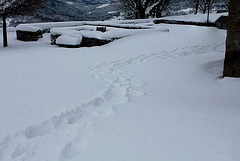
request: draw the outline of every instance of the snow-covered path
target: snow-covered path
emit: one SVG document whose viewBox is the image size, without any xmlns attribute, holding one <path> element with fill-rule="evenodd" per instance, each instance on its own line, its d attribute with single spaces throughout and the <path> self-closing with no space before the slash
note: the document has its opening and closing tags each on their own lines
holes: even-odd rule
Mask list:
<svg viewBox="0 0 240 161">
<path fill-rule="evenodd" d="M 220 79 L 223 61 L 225 32 L 212 28 L 207 28 L 167 25 L 162 25 L 170 29 L 170 33 L 146 33 L 119 40 L 103 47 L 76 49 L 66 49 L 50 47 L 46 44 L 45 39 L 32 45 L 41 44 L 45 47 L 36 47 L 42 52 L 36 52 L 32 58 L 30 53 L 23 53 L 27 51 L 35 52 L 34 48 L 18 50 L 20 57 L 13 51 L 14 47 L 4 50 L 5 54 L 1 55 L 2 61 L 9 61 L 17 56 L 16 64 L 20 61 L 20 65 L 28 64 L 22 68 L 27 69 L 32 65 L 34 70 L 37 70 L 40 75 L 34 79 L 40 87 L 56 89 L 63 85 L 70 89 L 74 88 L 70 83 L 82 90 L 83 94 L 67 91 L 72 96 L 66 97 L 59 97 L 67 100 L 59 100 L 66 104 L 78 97 L 79 105 L 75 106 L 71 105 L 71 109 L 57 108 L 50 112 L 50 117 L 46 119 L 45 113 L 40 113 L 44 118 L 41 122 L 35 123 L 40 119 L 28 118 L 33 124 L 26 125 L 25 129 L 12 133 L 1 139 L 0 144 L 0 161 L 27 161 L 34 160 L 57 161 L 81 160 L 86 161 L 105 161 L 109 160 L 120 161 L 144 161 L 148 160 L 155 161 L 163 160 L 172 161 L 181 160 L 185 161 L 189 160 L 210 161 L 214 160 L 231 161 L 239 160 L 239 149 L 240 141 L 238 134 L 240 130 L 239 121 L 240 110 L 239 105 L 239 79 Z M 53 84 L 47 79 L 50 84 L 41 84 L 41 77 L 49 73 L 53 78 Z M 33 75 L 32 70 L 18 70 L 16 73 Z M 62 94 L 55 92 L 49 92 L 47 98 Z M 29 88 L 24 82 L 29 80 L 23 77 L 22 86 Z M 42 70 L 42 61 L 46 67 L 49 71 Z M 8 121 L 15 118 L 9 116 L 3 120 Z M 4 92 L 14 88 L 6 86 Z M 7 74 L 2 65 L 1 73 Z M 50 103 L 55 100 L 46 99 L 46 103 Z M 10 78 L 2 79 L 5 84 Z M 59 86 L 53 86 L 57 79 Z M 14 45 L 23 45 L 16 41 Z M 53 76 L 53 72 L 61 72 Z M 39 99 L 31 96 L 34 101 Z M 69 81 L 63 78 L 70 77 Z M 14 66 L 10 71 L 16 70 Z M 84 78 L 85 81 L 77 82 Z M 6 127 L 6 123 L 0 122 Z M 69 72 L 73 74 L 62 74 Z M 32 60 L 29 64 L 27 60 Z M 81 59 L 81 65 L 78 64 Z M 35 64 L 40 61 L 39 65 Z"/>
</svg>

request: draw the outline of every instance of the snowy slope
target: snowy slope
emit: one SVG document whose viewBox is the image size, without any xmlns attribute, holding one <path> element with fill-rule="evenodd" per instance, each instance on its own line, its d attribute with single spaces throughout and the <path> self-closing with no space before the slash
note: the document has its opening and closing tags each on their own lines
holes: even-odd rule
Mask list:
<svg viewBox="0 0 240 161">
<path fill-rule="evenodd" d="M 229 78 L 221 79 L 222 66 L 224 56 L 226 31 L 213 28 L 176 25 L 156 25 L 155 28 L 168 28 L 170 32 L 151 31 L 117 40 L 107 45 L 99 47 L 71 49 L 49 45 L 49 35 L 45 34 L 43 39 L 36 42 L 21 42 L 16 40 L 14 32 L 9 33 L 10 41 L 10 47 L 0 49 L 0 141 L 0 161 L 30 161 L 34 160 L 57 161 L 136 161 L 162 161 L 233 161 L 240 160 L 239 118 L 240 110 L 240 83 L 239 79 Z"/>
</svg>

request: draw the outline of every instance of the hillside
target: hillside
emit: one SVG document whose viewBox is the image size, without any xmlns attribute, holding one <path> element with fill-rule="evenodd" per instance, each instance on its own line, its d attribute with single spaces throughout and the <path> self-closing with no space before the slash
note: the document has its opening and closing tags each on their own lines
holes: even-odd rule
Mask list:
<svg viewBox="0 0 240 161">
<path fill-rule="evenodd" d="M 116 8 L 105 1 L 95 0 L 97 1 L 93 1 L 65 0 L 49 0 L 46 4 L 43 10 L 39 11 L 36 13 L 31 15 L 10 17 L 9 21 L 9 25 L 11 26 L 15 26 L 20 23 L 25 23 L 25 22 L 29 23 L 44 22 L 68 21 L 93 20 L 104 20 L 112 18 L 114 16 L 118 16 L 120 13 Z"/>
<path fill-rule="evenodd" d="M 17 16 L 9 18 L 8 21 L 10 26 L 15 26 L 20 23 L 43 22 L 63 21 L 88 20 L 105 20 L 118 17 L 122 13 L 117 3 L 111 3 L 107 0 L 49 0 L 45 6 L 43 10 L 31 15 L 25 16 Z M 179 15 L 192 13 L 191 8 L 193 7 L 188 0 L 175 0 L 171 1 L 169 9 L 163 15 Z M 228 0 L 221 0 L 216 3 L 212 9 L 216 10 L 221 8 L 221 4 Z M 1 27 L 1 21 L 0 24 Z"/>
</svg>

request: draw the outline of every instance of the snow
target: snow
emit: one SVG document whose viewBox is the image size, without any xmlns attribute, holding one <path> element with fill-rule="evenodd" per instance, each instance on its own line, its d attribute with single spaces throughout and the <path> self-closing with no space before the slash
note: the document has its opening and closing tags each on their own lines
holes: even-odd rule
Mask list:
<svg viewBox="0 0 240 161">
<path fill-rule="evenodd" d="M 120 12 L 118 11 L 110 11 L 106 13 L 110 14 L 114 14 Z"/>
<path fill-rule="evenodd" d="M 188 8 L 184 9 L 178 11 L 180 12 L 184 12 L 188 13 L 192 11 L 194 9 L 192 8 Z"/>
<path fill-rule="evenodd" d="M 15 32 L 16 30 L 16 28 L 14 27 L 8 27 L 7 30 L 9 32 Z M 3 30 L 4 29 L 0 28 L 0 32 L 3 32 Z"/>
<path fill-rule="evenodd" d="M 50 30 L 51 30 L 51 33 L 64 33 L 66 34 L 70 32 L 71 33 L 73 32 L 68 30 L 70 29 L 73 30 L 95 30 L 96 28 L 96 26 L 105 26 L 123 28 L 129 28 L 138 29 L 138 28 L 143 29 L 147 29 L 151 28 L 145 24 L 148 23 L 153 23 L 152 20 L 119 20 L 117 21 L 80 21 L 60 22 L 53 22 L 41 23 L 21 24 L 16 27 L 16 29 L 26 31 L 30 31 L 35 32 L 35 31 L 40 29 L 45 31 Z M 67 31 L 64 30 L 67 29 Z"/>
<path fill-rule="evenodd" d="M 76 45 L 80 45 L 82 40 L 82 36 L 80 35 L 70 35 L 72 36 L 68 35 L 63 35 L 59 36 L 56 40 L 56 44 L 61 45 L 70 45 L 74 46 Z"/>
<path fill-rule="evenodd" d="M 20 25 L 22 29 L 23 26 L 28 26 L 41 28 L 43 30 L 48 30 L 54 28 L 62 28 L 66 27 L 81 30 L 83 30 L 84 27 L 89 26 L 85 29 L 88 30 L 91 28 L 89 25 L 99 26 L 104 25 L 115 27 L 119 27 L 124 28 L 124 27 L 133 28 L 150 28 L 140 24 L 148 23 L 152 23 L 152 20 L 142 19 L 144 20 L 123 20 L 99 21 L 79 21 L 61 22 L 52 22 L 40 23 L 22 24 L 18 25 L 17 27 L 17 29 Z M 93 29 L 93 26 L 92 27 Z"/>
<path fill-rule="evenodd" d="M 16 29 L 17 30 L 22 31 L 35 32 L 40 31 L 38 30 L 42 31 L 42 28 L 28 25 L 22 24 L 21 24 L 17 26 Z"/>
<path fill-rule="evenodd" d="M 207 20 L 207 14 L 203 14 L 199 13 L 197 14 L 182 15 L 180 16 L 172 16 L 160 18 L 160 19 L 173 20 L 189 21 L 194 22 L 206 22 Z M 214 23 L 216 20 L 222 16 L 226 16 L 229 14 L 227 13 L 211 13 L 210 16 L 210 22 Z"/>
<path fill-rule="evenodd" d="M 110 40 L 114 38 L 120 38 L 132 35 L 137 34 L 144 32 L 148 32 L 150 30 L 144 29 L 139 29 L 135 30 L 131 29 L 122 29 L 111 27 L 107 27 L 107 32 L 104 32 L 96 31 L 96 28 L 99 26 L 90 26 L 86 25 L 84 26 L 68 27 L 52 28 L 50 31 L 51 35 L 63 35 L 61 34 L 70 35 L 79 35 L 84 37 L 93 38 L 104 40 Z M 137 25 L 122 24 L 108 23 L 102 23 L 97 25 L 107 25 L 121 27 L 132 27 L 130 26 L 136 27 Z M 151 30 L 158 30 L 160 32 L 168 32 L 168 29 L 166 28 L 158 28 L 154 29 L 154 27 L 153 26 Z M 148 27 L 150 29 L 149 25 L 153 25 L 153 23 L 148 23 L 144 24 L 142 23 L 141 27 L 144 28 Z"/>
<path fill-rule="evenodd" d="M 120 23 L 121 21 L 118 22 L 117 20 L 114 24 L 114 22 L 110 22 L 106 21 L 107 22 L 89 22 L 85 23 L 88 25 L 103 26 L 119 27 L 120 28 L 131 28 L 136 29 L 140 28 L 144 29 L 148 29 L 150 27 L 144 26 L 146 25 L 132 24 L 128 24 L 128 21 L 124 21 L 121 23 Z M 134 22 L 132 23 L 138 23 L 136 22 L 138 21 Z"/>
<path fill-rule="evenodd" d="M 49 34 L 44 34 L 43 38 L 36 42 L 23 42 L 16 40 L 15 32 L 9 32 L 9 47 L 0 49 L 0 161 L 31 161 L 35 160 L 56 161 L 123 161 L 157 161 L 161 160 L 172 161 L 180 160 L 187 161 L 235 161 L 240 160 L 239 140 L 240 123 L 240 83 L 239 78 L 221 78 L 225 47 L 226 31 L 215 28 L 194 26 L 160 24 L 154 26 L 150 29 L 123 38 L 103 46 L 87 48 L 62 48 L 50 45 Z M 167 27 L 170 32 L 158 32 Z"/>
<path fill-rule="evenodd" d="M 72 21 L 68 22 L 50 22 L 42 23 L 38 23 L 24 24 L 24 26 L 29 26 L 42 28 L 42 30 L 46 30 L 56 27 L 64 27 L 79 26 L 83 25 L 86 23 L 83 21 Z M 18 29 L 18 26 L 17 27 Z"/>
<path fill-rule="evenodd" d="M 84 30 L 84 26 L 86 31 L 87 30 L 94 30 L 93 26 L 101 26 L 116 27 L 120 28 L 147 29 L 151 29 L 148 24 L 153 24 L 153 20 L 156 20 L 154 19 L 141 19 L 139 20 L 120 20 L 92 21 L 81 21 L 61 22 L 53 22 L 43 23 L 21 24 L 17 26 L 17 30 L 19 28 L 22 30 L 37 30 L 35 29 L 40 28 L 43 30 L 47 30 L 55 28 L 62 28 L 66 27 L 75 30 Z M 206 14 L 196 14 L 198 15 L 193 14 L 189 14 L 189 15 L 176 16 L 172 16 L 160 18 L 160 19 L 173 20 L 189 21 L 196 22 L 206 22 Z M 217 13 L 211 13 L 210 16 L 210 22 L 215 22 L 219 17 L 228 15 L 228 13 L 221 13 L 215 14 Z M 68 32 L 67 30 L 65 33 Z M 85 27 L 88 26 L 87 28 Z"/>
<path fill-rule="evenodd" d="M 67 4 L 70 5 L 74 5 L 74 3 L 70 1 L 66 1 Z"/>
<path fill-rule="evenodd" d="M 156 6 L 160 3 L 159 1 L 155 3 L 146 8 L 145 15 L 151 14 L 150 13 L 150 11 Z"/>
<path fill-rule="evenodd" d="M 83 26 L 67 27 L 61 27 L 51 28 L 50 33 L 54 35 L 68 34 L 72 34 L 78 31 L 84 30 L 88 30 L 91 31 L 96 30 L 96 26 L 89 26 L 85 25 Z"/>
<path fill-rule="evenodd" d="M 106 3 L 108 4 L 103 4 L 97 7 L 97 9 L 103 8 L 109 6 L 111 4 Z"/>
</svg>

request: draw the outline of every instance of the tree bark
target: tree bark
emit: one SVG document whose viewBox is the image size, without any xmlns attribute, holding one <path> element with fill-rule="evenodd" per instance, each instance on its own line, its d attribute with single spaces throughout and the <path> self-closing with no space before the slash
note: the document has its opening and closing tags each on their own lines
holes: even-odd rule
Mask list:
<svg viewBox="0 0 240 161">
<path fill-rule="evenodd" d="M 208 10 L 207 15 L 207 23 L 209 23 L 210 10 L 210 6 L 208 6 L 208 8 L 207 12 Z"/>
<path fill-rule="evenodd" d="M 226 44 L 226 51 L 225 55 L 224 66 L 223 77 L 227 76 L 232 77 L 240 77 L 240 5 L 239 0 L 230 0 L 229 7 L 229 13 L 228 26 Z"/>
<path fill-rule="evenodd" d="M 7 15 L 5 14 L 2 15 L 3 21 L 3 47 L 7 47 L 8 46 L 7 35 L 7 26 L 6 19 Z"/>
<path fill-rule="evenodd" d="M 198 13 L 199 5 L 199 0 L 196 0 L 195 5 L 195 13 L 193 14 L 197 14 Z"/>
</svg>

